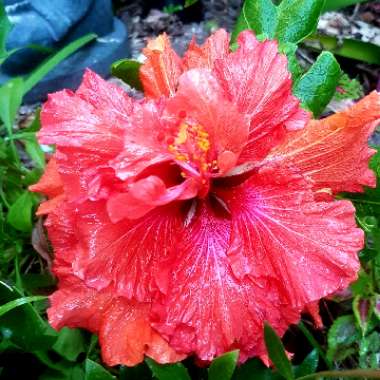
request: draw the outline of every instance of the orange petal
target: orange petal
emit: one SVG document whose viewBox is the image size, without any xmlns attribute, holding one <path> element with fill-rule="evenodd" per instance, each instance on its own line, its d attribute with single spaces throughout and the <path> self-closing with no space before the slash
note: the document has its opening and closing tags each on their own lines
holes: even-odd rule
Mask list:
<svg viewBox="0 0 380 380">
<path fill-rule="evenodd" d="M 55 210 L 61 203 L 65 198 L 65 194 L 60 194 L 40 204 L 36 213 L 37 216 L 40 216 L 49 214 Z"/>
<path fill-rule="evenodd" d="M 50 198 L 54 197 L 63 193 L 63 186 L 55 157 L 53 156 L 48 163 L 46 167 L 45 171 L 39 181 L 39 182 L 33 185 L 29 186 L 29 190 L 33 192 L 37 192 L 42 193 Z"/>
<path fill-rule="evenodd" d="M 146 57 L 146 60 L 140 69 L 140 78 L 143 84 L 144 92 L 147 97 L 157 98 L 163 95 L 168 96 L 173 95 L 177 86 L 178 79 L 182 72 L 182 64 L 181 59 L 172 48 L 168 37 L 165 33 L 154 39 L 149 41 L 143 52 Z"/>
<path fill-rule="evenodd" d="M 203 45 L 200 46 L 196 43 L 194 37 L 191 42 L 187 51 L 184 56 L 183 63 L 184 61 L 184 65 L 187 69 L 196 68 L 206 68 L 213 69 L 214 63 L 217 59 L 225 58 L 229 53 L 229 34 L 223 29 L 219 29 L 209 37 L 206 40 Z"/>
<path fill-rule="evenodd" d="M 145 353 L 158 362 L 162 363 L 175 362 L 182 360 L 185 356 L 177 354 L 160 335 L 151 328 L 149 323 L 148 316 L 151 305 L 133 302 L 129 302 L 122 298 L 113 301 L 112 305 L 107 311 L 99 334 L 102 350 L 102 356 L 105 363 L 111 366 L 119 364 L 123 364 L 129 366 L 133 366 L 143 361 Z"/>
<path fill-rule="evenodd" d="M 375 186 L 376 182 L 375 175 L 368 167 L 369 159 L 376 152 L 368 147 L 368 140 L 380 120 L 380 93 L 375 91 L 349 109 L 321 120 L 311 120 L 305 129 L 289 133 L 284 143 L 274 149 L 271 153 L 269 159 L 293 165 L 297 167 L 315 182 L 315 190 L 326 193 L 337 193 L 342 191 L 355 192 L 363 191 L 363 186 Z"/>
</svg>

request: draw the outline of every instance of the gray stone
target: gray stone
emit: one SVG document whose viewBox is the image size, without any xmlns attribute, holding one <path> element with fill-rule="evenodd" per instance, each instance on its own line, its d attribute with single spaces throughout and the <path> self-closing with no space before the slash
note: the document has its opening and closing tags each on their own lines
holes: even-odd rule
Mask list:
<svg viewBox="0 0 380 380">
<path fill-rule="evenodd" d="M 6 0 L 6 9 L 9 17 L 14 26 L 7 41 L 8 49 L 32 44 L 36 44 L 58 50 L 74 40 L 88 33 L 95 32 L 99 37 L 95 41 L 90 43 L 61 63 L 28 93 L 24 101 L 30 103 L 44 100 L 47 94 L 63 88 L 76 88 L 80 82 L 85 68 L 89 67 L 103 76 L 108 76 L 110 72 L 109 68 L 112 62 L 129 55 L 129 48 L 128 35 L 125 25 L 119 20 L 113 17 L 111 0 L 10 0 Z M 10 79 L 14 76 L 27 75 L 48 55 L 31 49 L 22 49 L 7 60 L 0 69 L 0 84 Z"/>
<path fill-rule="evenodd" d="M 64 88 L 69 88 L 73 89 L 77 88 L 81 81 L 84 71 L 87 67 L 104 77 L 109 76 L 110 72 L 109 68 L 112 62 L 129 55 L 129 48 L 127 31 L 123 23 L 115 17 L 114 22 L 114 28 L 113 32 L 105 36 L 99 38 L 65 60 L 53 70 L 27 94 L 23 101 L 27 104 L 30 104 L 45 100 L 48 93 L 51 93 Z M 0 82 L 3 83 L 11 78 L 7 75 L 0 72 Z"/>
<path fill-rule="evenodd" d="M 21 50 L 11 56 L 3 65 L 3 70 L 11 74 L 18 74 L 26 72 L 34 67 L 47 56 L 39 51 L 24 47 L 32 44 L 42 46 L 48 48 L 56 48 L 63 39 L 69 34 L 72 27 L 80 22 L 90 9 L 93 2 L 92 0 L 60 0 L 56 1 L 46 0 L 34 0 L 12 1 L 8 0 L 5 2 L 7 14 L 13 26 L 9 34 L 6 45 L 7 49 L 22 48 Z"/>
</svg>

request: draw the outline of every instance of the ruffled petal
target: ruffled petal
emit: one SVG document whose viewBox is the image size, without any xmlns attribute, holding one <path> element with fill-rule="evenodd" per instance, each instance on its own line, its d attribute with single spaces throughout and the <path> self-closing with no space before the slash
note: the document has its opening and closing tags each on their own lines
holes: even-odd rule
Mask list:
<svg viewBox="0 0 380 380">
<path fill-rule="evenodd" d="M 143 85 L 145 96 L 153 98 L 158 98 L 161 96 L 170 96 L 174 94 L 178 83 L 178 79 L 182 72 L 182 64 L 181 59 L 172 48 L 167 34 L 163 34 L 156 38 L 157 39 L 150 40 L 147 46 L 143 51 L 143 54 L 147 57 L 140 69 L 140 77 Z"/>
<path fill-rule="evenodd" d="M 106 157 L 95 151 L 89 152 L 79 149 L 67 147 L 57 149 L 56 155 L 59 166 L 59 173 L 63 183 L 66 197 L 71 201 L 82 202 L 86 201 L 87 199 L 96 200 L 107 198 L 114 187 L 122 186 L 122 182 L 115 175 L 115 173 Z"/>
<path fill-rule="evenodd" d="M 57 148 L 56 155 L 57 168 L 67 195 L 72 200 L 83 201 L 87 199 L 97 199 L 105 196 L 107 182 L 113 181 L 109 161 L 121 152 L 123 148 L 125 130 L 132 107 L 132 101 L 122 89 L 108 83 L 91 71 L 87 69 L 82 84 L 76 93 L 66 90 L 49 95 L 48 101 L 44 104 L 41 114 L 42 128 L 38 135 L 40 143 L 49 144 L 55 144 Z"/>
<path fill-rule="evenodd" d="M 53 328 L 58 329 L 65 327 L 77 328 L 78 327 L 87 329 L 93 332 L 98 332 L 102 321 L 104 312 L 106 308 L 110 303 L 112 299 L 112 291 L 106 290 L 100 292 L 94 289 L 89 288 L 75 277 L 72 277 L 71 282 L 69 286 L 60 286 L 59 290 L 53 293 L 49 298 L 51 306 L 47 311 L 49 322 Z"/>
<path fill-rule="evenodd" d="M 58 207 L 59 207 L 66 197 L 65 194 L 60 194 L 62 195 L 58 195 L 53 198 L 43 202 L 40 204 L 36 212 L 36 215 L 39 216 L 47 215 L 54 211 Z"/>
<path fill-rule="evenodd" d="M 272 291 L 276 284 L 268 284 L 265 290 L 249 279 L 239 280 L 232 273 L 226 253 L 230 237 L 230 222 L 226 219 L 217 216 L 207 203 L 201 202 L 191 224 L 183 232 L 180 243 L 177 247 L 174 255 L 168 257 L 161 267 L 167 271 L 169 279 L 167 290 L 154 301 L 152 311 L 153 325 L 176 351 L 190 354 L 194 353 L 202 360 L 211 360 L 216 356 L 233 349 L 240 348 L 242 361 L 249 356 L 265 353 L 262 334 L 264 321 L 268 320 L 281 335 L 289 324 L 297 320 L 298 312 L 280 306 L 277 297 L 278 291 Z"/>
<path fill-rule="evenodd" d="M 162 206 L 170 203 L 176 200 L 183 200 L 190 199 L 196 196 L 199 188 L 199 185 L 191 177 L 180 184 L 171 187 L 167 187 L 163 180 L 156 176 L 149 176 L 133 183 L 129 187 L 128 192 L 114 194 L 107 200 L 107 207 L 108 213 L 112 222 L 116 223 L 125 218 L 132 219 L 138 219 L 146 214 L 158 206 Z"/>
<path fill-rule="evenodd" d="M 188 70 L 194 68 L 207 68 L 212 69 L 216 60 L 224 58 L 229 54 L 229 34 L 223 29 L 219 29 L 208 37 L 204 43 L 200 47 L 196 42 L 194 37 L 190 44 L 187 51 L 185 53 L 183 60 L 184 67 Z"/>
<path fill-rule="evenodd" d="M 181 212 L 177 204 L 157 208 L 140 219 L 131 221 L 126 220 L 116 223 L 112 223 L 108 215 L 105 202 L 98 202 L 88 202 L 78 207 L 78 213 L 76 225 L 80 247 L 72 263 L 75 274 L 84 280 L 87 286 L 101 290 L 114 283 L 116 294 L 129 299 L 133 298 L 142 301 L 149 301 L 154 291 L 162 287 L 166 287 L 164 278 L 158 270 L 158 264 L 176 247 L 176 243 L 179 238 L 178 230 L 181 225 Z"/>
<path fill-rule="evenodd" d="M 252 32 L 246 31 L 240 34 L 238 38 L 239 47 L 236 52 L 229 54 L 226 58 L 216 61 L 214 71 L 220 82 L 229 100 L 238 106 L 239 111 L 250 116 L 250 129 L 249 140 L 240 158 L 240 162 L 260 160 L 285 137 L 286 130 L 298 129 L 303 127 L 309 119 L 309 113 L 300 109 L 299 100 L 292 95 L 292 85 L 291 76 L 287 68 L 287 60 L 285 55 L 279 54 L 277 42 L 271 41 L 258 42 Z"/>
<path fill-rule="evenodd" d="M 36 213 L 37 216 L 49 214 L 54 211 L 61 203 L 65 198 L 62 179 L 58 171 L 58 168 L 55 156 L 53 156 L 49 161 L 45 169 L 45 171 L 38 182 L 36 184 L 29 186 L 29 190 L 33 192 L 38 192 L 46 195 L 49 199 L 41 203 Z"/>
<path fill-rule="evenodd" d="M 150 166 L 156 165 L 163 162 L 172 160 L 173 158 L 168 149 L 168 138 L 173 138 L 176 132 L 178 121 L 175 116 L 164 114 L 164 102 L 147 101 L 140 104 L 135 104 L 133 112 L 129 119 L 129 127 L 128 131 L 125 135 L 123 145 L 123 150 L 111 163 L 119 179 L 130 181 L 145 169 Z"/>
<path fill-rule="evenodd" d="M 349 201 L 316 202 L 310 184 L 300 175 L 285 167 L 265 167 L 241 185 L 230 190 L 219 193 L 232 213 L 232 226 L 231 243 L 228 250 L 229 259 L 235 275 L 240 278 L 247 276 L 259 279 L 267 279 L 276 282 L 281 289 L 283 300 L 302 310 L 305 305 L 346 287 L 356 279 L 359 266 L 357 253 L 362 249 L 364 242 L 364 232 L 356 227 L 353 206 Z"/>
<path fill-rule="evenodd" d="M 106 316 L 100 330 L 99 338 L 102 349 L 102 357 L 105 363 L 110 366 L 121 364 L 129 366 L 134 366 L 143 361 L 145 354 L 161 364 L 183 360 L 185 356 L 176 353 L 161 336 L 150 327 L 148 316 L 151 305 L 133 302 L 129 302 L 120 297 L 114 300 L 106 312 Z"/>
<path fill-rule="evenodd" d="M 123 90 L 105 81 L 88 69 L 84 75 L 82 84 L 76 93 L 65 90 L 49 95 L 48 100 L 43 106 L 41 113 L 41 120 L 42 128 L 38 134 L 39 142 L 43 144 L 54 144 L 58 147 L 72 147 L 79 148 L 89 151 L 95 151 L 103 154 L 107 157 L 115 155 L 123 148 L 123 133 L 128 117 L 132 110 L 132 101 Z"/>
<path fill-rule="evenodd" d="M 375 91 L 350 108 L 344 111 L 320 120 L 312 120 L 304 130 L 294 132 L 289 134 L 284 142 L 273 150 L 268 159 L 292 164 L 315 182 L 314 188 L 332 194 L 343 191 L 352 192 L 363 192 L 363 186 L 376 186 L 375 174 L 368 167 L 369 159 L 376 151 L 368 147 L 368 140 L 380 120 L 380 93 Z"/>
<path fill-rule="evenodd" d="M 73 272 L 73 263 L 81 250 L 80 240 L 77 224 L 78 213 L 73 204 L 64 201 L 60 207 L 48 216 L 46 223 L 50 239 L 54 247 L 55 257 L 53 271 L 59 281 L 59 289 L 50 296 L 51 305 L 47 311 L 50 324 L 57 330 L 65 326 L 73 328 L 85 328 L 100 335 L 101 349 L 104 361 L 109 365 L 135 365 L 142 361 L 145 353 L 160 363 L 175 362 L 183 359 L 185 355 L 178 355 L 158 333 L 151 329 L 148 318 L 150 303 L 141 304 L 135 301 L 129 301 L 118 296 L 113 284 L 100 290 L 90 287 Z"/>
</svg>

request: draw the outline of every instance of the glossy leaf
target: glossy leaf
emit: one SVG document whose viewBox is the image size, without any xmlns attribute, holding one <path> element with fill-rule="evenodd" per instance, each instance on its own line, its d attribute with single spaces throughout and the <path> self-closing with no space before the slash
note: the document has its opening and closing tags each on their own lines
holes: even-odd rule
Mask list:
<svg viewBox="0 0 380 380">
<path fill-rule="evenodd" d="M 301 77 L 294 87 L 294 93 L 302 102 L 305 107 L 311 111 L 312 111 L 315 117 L 319 116 L 333 97 L 341 74 L 340 66 L 332 54 L 328 52 L 323 52 L 309 70 L 308 72 Z"/>
<path fill-rule="evenodd" d="M 378 331 L 374 331 L 361 339 L 359 346 L 359 364 L 360 368 L 369 368 L 378 369 L 380 366 L 380 359 L 379 355 L 380 347 L 380 335 Z"/>
<path fill-rule="evenodd" d="M 296 44 L 292 43 L 283 43 L 279 48 L 280 52 L 286 55 L 288 60 L 288 69 L 292 75 L 293 84 L 294 83 L 298 82 L 297 81 L 303 73 L 303 71 L 300 65 L 296 56 L 297 46 Z"/>
<path fill-rule="evenodd" d="M 341 361 L 348 357 L 357 351 L 356 350 L 355 346 L 359 340 L 361 335 L 356 327 L 355 322 L 353 315 L 346 315 L 340 317 L 335 320 L 328 333 L 328 348 L 327 355 L 328 359 L 332 361 L 337 360 Z"/>
<path fill-rule="evenodd" d="M 48 370 L 37 380 L 83 380 L 85 375 L 82 366 L 78 365 L 67 365 L 66 367 L 61 369 L 55 370 Z"/>
<path fill-rule="evenodd" d="M 252 359 L 247 362 L 237 367 L 232 380 L 276 380 L 283 379 L 279 374 L 273 373 L 271 369 L 267 367 L 258 359 Z"/>
<path fill-rule="evenodd" d="M 340 78 L 336 92 L 334 96 L 334 100 L 339 101 L 347 99 L 354 100 L 362 98 L 364 96 L 364 92 L 363 87 L 357 78 L 351 79 L 348 75 L 344 73 Z"/>
<path fill-rule="evenodd" d="M 321 13 L 324 4 L 324 0 L 283 0 L 278 7 L 278 13 L 277 24 L 275 32 L 275 37 L 281 42 L 292 42 L 297 43 L 313 33 L 316 29 L 319 17 Z"/>
<path fill-rule="evenodd" d="M 18 230 L 25 232 L 31 231 L 32 227 L 32 210 L 34 203 L 33 198 L 34 200 L 34 195 L 26 191 L 20 195 L 14 203 L 10 206 L 7 218 L 8 223 L 13 227 Z"/>
<path fill-rule="evenodd" d="M 154 376 L 159 380 L 174 380 L 172 379 L 181 380 L 191 380 L 187 370 L 182 363 L 168 364 L 162 365 L 157 363 L 153 360 L 149 358 L 144 359 L 151 370 Z"/>
<path fill-rule="evenodd" d="M 54 343 L 57 337 L 56 333 L 38 314 L 33 306 L 29 302 L 9 311 L 0 317 L 0 337 L 5 340 L 11 342 L 20 348 L 28 352 L 33 352 L 39 350 L 50 348 Z M 0 306 L 20 298 L 20 293 L 10 286 L 1 281 L 0 282 Z"/>
<path fill-rule="evenodd" d="M 86 352 L 86 347 L 84 339 L 82 332 L 78 329 L 71 329 L 64 326 L 59 332 L 57 340 L 52 348 L 58 353 L 66 359 L 70 361 L 75 361 L 80 353 Z"/>
<path fill-rule="evenodd" d="M 231 41 L 234 42 L 241 31 L 249 29 L 254 31 L 257 35 L 264 34 L 270 38 L 274 37 L 275 30 L 277 22 L 277 11 L 276 7 L 271 0 L 245 0 L 231 37 Z"/>
<path fill-rule="evenodd" d="M 119 380 L 152 380 L 152 374 L 149 368 L 145 362 L 143 362 L 138 365 L 133 367 L 121 366 L 119 376 Z"/>
<path fill-rule="evenodd" d="M 372 302 L 371 304 L 371 299 L 367 299 L 360 296 L 356 296 L 354 299 L 353 304 L 353 309 L 355 318 L 358 325 L 362 331 L 362 335 L 366 334 L 369 321 L 372 315 L 373 307 Z"/>
<path fill-rule="evenodd" d="M 122 59 L 112 64 L 111 69 L 111 74 L 120 79 L 131 87 L 136 89 L 139 91 L 143 90 L 142 84 L 139 77 L 139 71 L 142 64 L 138 61 L 127 59 Z"/>
<path fill-rule="evenodd" d="M 319 356 L 318 351 L 315 349 L 308 354 L 301 364 L 295 367 L 294 369 L 294 373 L 296 378 L 304 376 L 311 374 L 315 372 L 318 366 L 319 360 Z"/>
<path fill-rule="evenodd" d="M 239 350 L 235 350 L 224 354 L 214 359 L 209 368 L 208 375 L 208 380 L 230 380 L 233 376 L 239 355 Z"/>
<path fill-rule="evenodd" d="M 281 340 L 273 329 L 267 324 L 265 324 L 264 329 L 264 336 L 265 342 L 269 357 L 272 362 L 277 370 L 285 379 L 290 380 L 294 380 L 294 375 L 292 369 L 291 364 L 287 356 L 283 345 Z"/>
<path fill-rule="evenodd" d="M 85 363 L 85 380 L 113 380 L 116 378 L 110 374 L 106 369 L 99 364 L 89 359 L 87 359 Z"/>
</svg>

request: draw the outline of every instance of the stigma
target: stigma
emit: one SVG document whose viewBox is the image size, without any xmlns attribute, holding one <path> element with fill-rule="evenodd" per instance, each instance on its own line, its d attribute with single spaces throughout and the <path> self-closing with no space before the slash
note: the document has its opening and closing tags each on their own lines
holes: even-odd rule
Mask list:
<svg viewBox="0 0 380 380">
<path fill-rule="evenodd" d="M 212 156 L 213 154 L 209 134 L 201 124 L 190 124 L 182 122 L 179 127 L 175 138 L 170 138 L 167 140 L 168 144 L 168 149 L 173 155 L 178 164 L 183 168 L 183 172 L 181 174 L 184 178 L 194 174 L 194 170 L 201 179 L 202 184 L 206 184 L 208 178 L 218 171 L 217 161 Z M 192 170 L 187 170 L 190 166 Z"/>
</svg>

